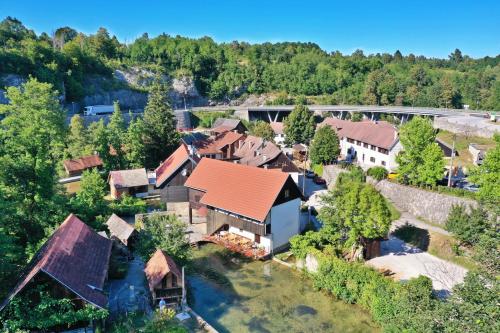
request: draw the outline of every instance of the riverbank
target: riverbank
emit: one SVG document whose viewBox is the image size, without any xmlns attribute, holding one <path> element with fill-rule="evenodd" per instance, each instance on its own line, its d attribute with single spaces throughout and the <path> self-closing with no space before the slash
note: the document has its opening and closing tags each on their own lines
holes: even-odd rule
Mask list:
<svg viewBox="0 0 500 333">
<path fill-rule="evenodd" d="M 271 261 L 253 261 L 229 252 L 221 247 L 213 244 L 207 244 L 194 254 L 193 264 L 188 271 L 189 292 L 188 301 L 192 309 L 219 332 L 246 332 L 250 331 L 269 332 L 285 332 L 289 333 L 313 331 L 318 332 L 379 332 L 379 328 L 371 319 L 369 313 L 360 307 L 336 300 L 326 293 L 315 290 L 310 279 L 300 272 Z"/>
</svg>

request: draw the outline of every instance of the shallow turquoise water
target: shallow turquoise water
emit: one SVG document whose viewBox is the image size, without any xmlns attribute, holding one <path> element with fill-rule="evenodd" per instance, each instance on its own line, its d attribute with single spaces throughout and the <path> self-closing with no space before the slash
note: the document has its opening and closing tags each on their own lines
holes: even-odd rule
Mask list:
<svg viewBox="0 0 500 333">
<path fill-rule="evenodd" d="M 220 332 L 315 332 L 379 332 L 378 327 L 372 322 L 368 313 L 357 306 L 344 303 L 313 289 L 310 279 L 298 272 L 274 262 L 249 261 L 230 254 L 224 249 L 216 245 L 208 244 L 195 252 L 195 265 L 190 268 L 188 277 L 190 298 L 189 299 L 191 307 Z"/>
</svg>

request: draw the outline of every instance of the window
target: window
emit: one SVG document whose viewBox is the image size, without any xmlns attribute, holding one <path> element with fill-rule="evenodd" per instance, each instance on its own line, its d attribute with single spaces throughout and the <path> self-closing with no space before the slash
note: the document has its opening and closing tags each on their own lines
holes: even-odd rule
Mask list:
<svg viewBox="0 0 500 333">
<path fill-rule="evenodd" d="M 362 161 L 366 160 L 365 159 L 365 154 L 362 154 Z"/>
<path fill-rule="evenodd" d="M 269 223 L 270 224 L 266 224 L 266 234 L 271 234 L 271 224 Z"/>
<path fill-rule="evenodd" d="M 290 190 L 288 189 L 287 188 L 284 192 L 284 196 L 285 198 L 289 198 L 290 194 Z"/>
<path fill-rule="evenodd" d="M 173 273 L 172 276 L 172 287 L 177 287 L 177 278 Z"/>
<path fill-rule="evenodd" d="M 389 153 L 389 151 L 387 149 L 379 148 L 379 152 L 383 154 L 388 155 Z"/>
<path fill-rule="evenodd" d="M 370 157 L 370 162 L 375 163 L 375 158 L 374 157 Z"/>
<path fill-rule="evenodd" d="M 363 147 L 365 148 L 369 148 L 369 145 L 367 143 L 363 143 Z"/>
<path fill-rule="evenodd" d="M 350 143 L 354 143 L 354 140 L 349 138 L 347 138 L 347 141 Z"/>
<path fill-rule="evenodd" d="M 376 151 L 376 149 L 377 147 L 373 145 L 371 145 L 370 149 Z"/>
<path fill-rule="evenodd" d="M 385 161 L 381 161 L 381 165 L 384 166 L 386 166 L 386 162 Z"/>
</svg>

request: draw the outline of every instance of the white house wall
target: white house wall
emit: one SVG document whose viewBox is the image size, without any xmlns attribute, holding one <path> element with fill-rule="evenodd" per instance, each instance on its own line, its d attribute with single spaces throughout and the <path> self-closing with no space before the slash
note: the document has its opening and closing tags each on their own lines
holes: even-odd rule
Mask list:
<svg viewBox="0 0 500 333">
<path fill-rule="evenodd" d="M 288 243 L 290 238 L 291 237 L 299 233 L 300 225 L 300 206 L 301 200 L 298 198 L 282 204 L 272 207 L 270 215 L 271 215 L 271 235 L 266 235 L 266 237 L 271 236 L 273 250 Z"/>
<path fill-rule="evenodd" d="M 397 154 L 402 150 L 402 144 L 398 141 L 394 147 L 390 150 L 388 154 L 384 154 L 376 150 L 372 150 L 370 145 L 367 147 L 363 147 L 362 143 L 359 145 L 355 143 L 349 143 L 346 138 L 343 138 L 340 143 L 341 149 L 341 154 L 347 157 L 349 148 L 355 149 L 357 160 L 359 165 L 365 169 L 375 166 L 381 166 L 385 167 L 389 171 L 394 171 L 398 166 L 396 159 Z M 375 160 L 373 163 L 369 158 L 374 158 Z M 384 161 L 386 165 L 382 165 L 382 161 Z"/>
</svg>

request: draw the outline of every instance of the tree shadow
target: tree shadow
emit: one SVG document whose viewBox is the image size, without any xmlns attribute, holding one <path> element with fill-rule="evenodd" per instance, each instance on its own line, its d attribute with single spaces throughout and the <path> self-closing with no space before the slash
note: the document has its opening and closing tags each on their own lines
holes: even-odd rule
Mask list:
<svg viewBox="0 0 500 333">
<path fill-rule="evenodd" d="M 418 248 L 423 251 L 427 251 L 429 247 L 430 239 L 430 235 L 428 230 L 422 229 L 408 223 L 408 222 L 403 225 L 398 227 L 393 233 L 394 236 L 400 239 L 409 244 Z"/>
</svg>

